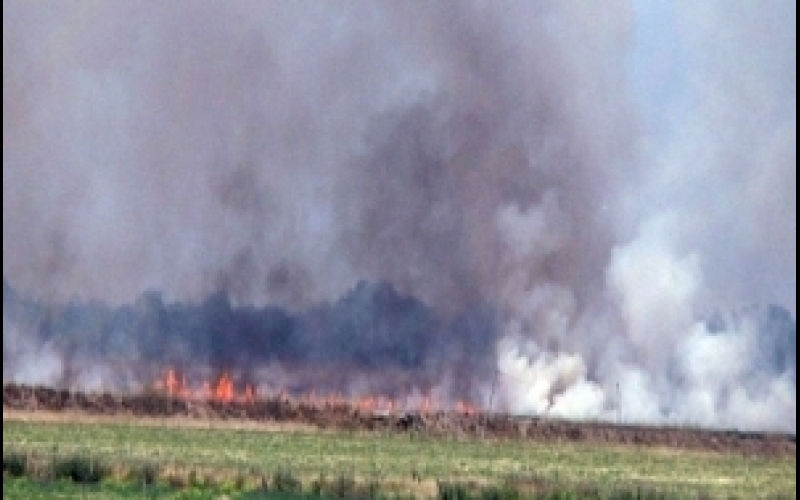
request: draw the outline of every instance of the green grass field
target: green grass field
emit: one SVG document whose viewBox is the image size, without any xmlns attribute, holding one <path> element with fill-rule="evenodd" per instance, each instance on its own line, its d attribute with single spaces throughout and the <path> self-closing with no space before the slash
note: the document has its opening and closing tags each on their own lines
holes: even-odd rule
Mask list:
<svg viewBox="0 0 800 500">
<path fill-rule="evenodd" d="M 446 439 L 404 434 L 377 434 L 268 429 L 146 425 L 121 418 L 112 422 L 27 421 L 4 418 L 3 437 L 4 469 L 4 498 L 214 498 L 305 498 L 296 492 L 325 494 L 329 497 L 369 496 L 431 498 L 462 498 L 468 493 L 497 488 L 535 498 L 636 498 L 635 494 L 647 498 L 796 498 L 796 457 L 769 458 L 668 449 L 602 446 L 576 443 L 550 444 L 516 441 Z M 104 469 L 103 479 L 95 485 L 77 485 L 55 478 L 53 463 L 77 456 L 92 468 Z M 12 478 L 9 465 L 14 459 L 24 461 L 25 474 Z M 449 490 L 439 485 L 443 482 L 457 486 Z M 260 490 L 272 490 L 268 497 Z"/>
<path fill-rule="evenodd" d="M 78 484 L 68 480 L 48 481 L 37 480 L 29 477 L 10 477 L 3 480 L 3 498 L 32 500 L 67 499 L 129 500 L 143 498 L 154 498 L 164 500 L 186 500 L 216 498 L 236 500 L 319 500 L 318 496 L 308 493 L 239 491 L 230 488 L 216 487 L 171 488 L 167 485 L 154 485 L 146 488 L 134 483 L 107 481 L 92 485 Z"/>
</svg>

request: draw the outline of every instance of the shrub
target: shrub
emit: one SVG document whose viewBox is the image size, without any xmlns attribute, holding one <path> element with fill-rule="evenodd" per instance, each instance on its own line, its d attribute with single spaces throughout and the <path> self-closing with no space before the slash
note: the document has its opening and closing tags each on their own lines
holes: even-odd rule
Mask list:
<svg viewBox="0 0 800 500">
<path fill-rule="evenodd" d="M 195 486 L 191 481 L 190 474 L 184 473 L 178 471 L 174 471 L 165 477 L 166 482 L 168 486 L 174 489 L 183 489 Z"/>
<path fill-rule="evenodd" d="M 437 482 L 438 496 L 437 495 L 438 500 L 469 500 L 469 495 L 467 489 L 463 484 L 444 482 Z"/>
<path fill-rule="evenodd" d="M 488 487 L 482 491 L 480 496 L 481 500 L 520 500 L 522 497 L 521 493 L 517 490 L 507 487 Z"/>
<path fill-rule="evenodd" d="M 321 475 L 310 484 L 310 493 L 315 496 L 330 498 L 363 499 L 368 499 L 372 500 L 381 496 L 381 486 L 379 482 L 374 480 L 359 484 L 351 474 L 340 473 L 334 480 L 329 480 Z"/>
<path fill-rule="evenodd" d="M 356 496 L 356 486 L 355 479 L 351 476 L 340 474 L 333 483 L 329 493 L 336 498 L 352 498 Z"/>
<path fill-rule="evenodd" d="M 92 458 L 80 455 L 75 455 L 64 458 L 57 459 L 53 466 L 53 475 L 57 478 L 67 478 L 76 483 L 97 483 L 109 473 L 109 469 Z"/>
<path fill-rule="evenodd" d="M 325 486 L 326 482 L 324 476 L 320 476 L 311 483 L 311 487 L 310 492 L 311 490 L 312 495 L 318 496 L 322 496 L 325 490 Z"/>
<path fill-rule="evenodd" d="M 159 468 L 156 464 L 150 463 L 144 463 L 132 468 L 130 472 L 130 479 L 146 485 L 150 485 L 154 484 L 159 474 Z"/>
<path fill-rule="evenodd" d="M 20 453 L 13 452 L 8 454 L 3 454 L 3 472 L 11 475 L 17 477 L 25 475 L 27 471 L 27 460 L 26 456 Z"/>
<path fill-rule="evenodd" d="M 522 492 L 518 489 L 508 485 L 498 486 L 482 486 L 472 483 L 463 484 L 459 483 L 443 482 L 441 481 L 437 483 L 438 489 L 438 500 L 521 500 L 523 497 Z"/>
<path fill-rule="evenodd" d="M 299 479 L 294 476 L 290 471 L 283 469 L 279 469 L 273 474 L 272 481 L 272 487 L 275 491 L 282 492 L 300 492 L 302 488 L 302 485 Z"/>
</svg>

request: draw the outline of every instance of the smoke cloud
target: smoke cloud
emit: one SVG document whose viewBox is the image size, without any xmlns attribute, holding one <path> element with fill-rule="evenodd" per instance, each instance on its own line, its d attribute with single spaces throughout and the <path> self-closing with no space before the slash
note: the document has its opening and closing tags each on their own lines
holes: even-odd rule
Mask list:
<svg viewBox="0 0 800 500">
<path fill-rule="evenodd" d="M 232 371 L 265 387 L 436 395 L 442 399 L 469 398 L 495 410 L 565 416 L 795 431 L 795 348 L 796 332 L 796 8 L 793 2 L 603 2 L 371 2 L 27 2 L 3 2 L 3 171 L 4 379 L 106 388 L 139 388 L 160 366 Z"/>
</svg>

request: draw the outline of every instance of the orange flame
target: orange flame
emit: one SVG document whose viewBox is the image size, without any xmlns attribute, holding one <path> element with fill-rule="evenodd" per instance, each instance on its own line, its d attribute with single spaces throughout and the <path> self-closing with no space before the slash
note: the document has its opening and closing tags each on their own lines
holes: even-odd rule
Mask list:
<svg viewBox="0 0 800 500">
<path fill-rule="evenodd" d="M 456 405 L 456 412 L 464 415 L 469 416 L 473 415 L 477 413 L 477 407 L 471 403 L 467 401 L 458 401 Z"/>
<path fill-rule="evenodd" d="M 169 368 L 154 384 L 155 390 L 162 391 L 171 397 L 196 400 L 214 401 L 224 403 L 255 403 L 257 398 L 255 385 L 247 383 L 237 394 L 233 378 L 228 371 L 223 371 L 215 382 L 203 381 L 199 387 L 193 390 L 187 382 L 186 375 L 173 368 Z M 316 408 L 325 408 L 352 409 L 365 413 L 387 412 L 391 413 L 408 407 L 409 400 L 397 400 L 383 395 L 363 394 L 359 396 L 346 397 L 340 393 L 336 392 L 325 394 L 316 392 L 312 389 L 301 395 L 291 395 L 284 387 L 275 392 L 272 396 L 284 402 L 293 401 Z M 445 408 L 452 410 L 459 414 L 467 416 L 478 414 L 481 410 L 476 404 L 461 399 L 453 404 L 439 405 L 431 393 L 426 393 L 417 402 L 416 411 L 429 414 Z"/>
<path fill-rule="evenodd" d="M 178 383 L 174 369 L 167 370 L 166 381 L 165 383 L 167 392 L 171 397 L 177 394 Z"/>
<path fill-rule="evenodd" d="M 186 381 L 185 375 L 183 375 L 179 378 L 175 369 L 168 369 L 163 380 L 156 383 L 156 388 L 166 390 L 167 394 L 172 397 L 188 397 L 190 394 Z"/>
<path fill-rule="evenodd" d="M 252 385 L 253 384 L 248 384 L 245 386 L 244 397 L 244 402 L 249 403 L 251 403 L 255 401 L 255 391 Z"/>
<path fill-rule="evenodd" d="M 431 413 L 433 410 L 433 404 L 432 399 L 430 395 L 425 395 L 422 402 L 420 410 L 423 413 Z"/>
<path fill-rule="evenodd" d="M 233 400 L 235 395 L 234 390 L 233 382 L 229 375 L 224 371 L 215 385 L 213 395 L 216 400 L 227 403 Z"/>
</svg>

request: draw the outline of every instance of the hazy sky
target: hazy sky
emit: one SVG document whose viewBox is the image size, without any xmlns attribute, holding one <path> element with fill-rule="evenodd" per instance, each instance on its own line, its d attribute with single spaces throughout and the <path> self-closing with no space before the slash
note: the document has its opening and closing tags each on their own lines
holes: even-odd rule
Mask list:
<svg viewBox="0 0 800 500">
<path fill-rule="evenodd" d="M 598 126 L 629 127 L 623 132 L 575 139 L 585 148 L 593 141 L 623 141 L 622 148 L 594 161 L 619 162 L 602 206 L 614 211 L 621 230 L 611 237 L 623 245 L 645 220 L 669 212 L 680 219 L 681 234 L 672 239 L 688 252 L 700 252 L 703 268 L 723 301 L 777 302 L 795 312 L 795 27 L 793 2 L 612 2 L 598 9 L 571 2 L 557 8 L 549 2 L 509 2 L 498 8 L 443 3 L 441 8 L 392 8 L 381 2 L 318 5 L 235 2 L 225 7 L 216 4 L 57 2 L 4 2 L 4 276 L 32 291 L 64 298 L 74 294 L 126 301 L 150 286 L 178 296 L 206 294 L 237 262 L 263 276 L 275 269 L 314 276 L 333 295 L 361 276 L 376 273 L 340 243 L 348 215 L 334 214 L 342 185 L 366 133 L 390 110 L 436 95 L 482 92 L 479 75 L 459 58 L 472 52 L 521 81 L 538 71 L 544 89 L 548 78 L 561 78 L 574 107 L 570 120 L 594 120 Z M 223 192 L 254 181 L 253 196 L 271 188 L 273 207 L 235 214 Z M 528 51 L 528 69 L 508 67 L 502 51 Z M 498 99 L 473 106 L 470 113 L 503 114 Z M 463 21 L 465 11 L 492 11 L 486 22 Z M 253 284 L 243 295 L 253 300 L 270 300 Z M 536 133 L 520 128 L 517 141 Z M 198 201 L 216 194 L 215 204 Z M 547 89 L 553 104 L 562 98 Z M 275 230 L 287 236 L 269 241 Z M 471 29 L 475 38 L 458 40 Z M 579 101 L 593 92 L 594 101 Z M 515 126 L 506 113 L 505 126 Z"/>
</svg>

